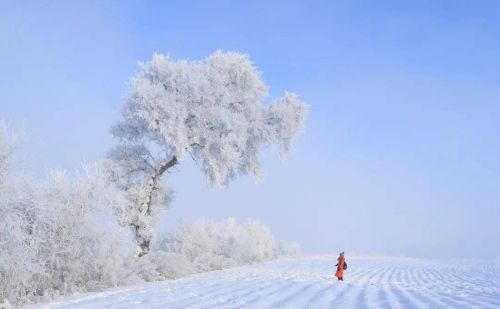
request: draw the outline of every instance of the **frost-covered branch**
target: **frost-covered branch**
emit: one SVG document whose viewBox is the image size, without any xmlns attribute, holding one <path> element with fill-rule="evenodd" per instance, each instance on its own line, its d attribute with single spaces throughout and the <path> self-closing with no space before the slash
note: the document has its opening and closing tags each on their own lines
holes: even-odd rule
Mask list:
<svg viewBox="0 0 500 309">
<path fill-rule="evenodd" d="M 267 95 L 267 88 L 248 56 L 238 53 L 217 51 L 202 61 L 171 60 L 167 55 L 155 54 L 150 62 L 141 64 L 141 70 L 131 81 L 131 91 L 123 109 L 122 118 L 112 129 L 112 133 L 121 143 L 111 151 L 110 157 L 116 162 L 121 186 L 130 193 L 131 206 L 118 212 L 122 215 L 121 222 L 134 227 L 142 256 L 148 249 L 153 219 L 148 219 L 162 203 L 170 200 L 161 189 L 161 178 L 164 172 L 190 155 L 213 186 L 224 186 L 239 176 L 248 175 L 256 178 L 260 176 L 260 154 L 263 147 L 278 147 L 282 156 L 290 152 L 294 140 L 303 129 L 308 108 L 295 94 L 288 92 L 265 107 L 264 102 Z"/>
</svg>

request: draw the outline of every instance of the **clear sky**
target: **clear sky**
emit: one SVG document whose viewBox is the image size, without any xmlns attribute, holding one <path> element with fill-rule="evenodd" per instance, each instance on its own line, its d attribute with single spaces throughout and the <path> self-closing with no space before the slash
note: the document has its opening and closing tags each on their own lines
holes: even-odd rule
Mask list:
<svg viewBox="0 0 500 309">
<path fill-rule="evenodd" d="M 286 90 L 297 92 L 312 107 L 306 130 L 286 162 L 281 164 L 275 152 L 266 154 L 264 161 L 265 178 L 257 184 L 247 178 L 240 179 L 224 190 L 210 189 L 202 174 L 186 161 L 167 179 L 176 192 L 176 200 L 169 214 L 169 222 L 184 217 L 235 217 L 241 221 L 256 217 L 270 226 L 279 239 L 299 242 L 306 253 L 353 252 L 430 257 L 500 257 L 500 1 L 176 1 L 17 1 L 1 0 L 0 8 L 0 118 L 28 132 L 22 151 L 26 168 L 39 176 L 49 168 L 77 169 L 80 162 L 101 158 L 113 143 L 108 128 L 118 117 L 129 79 L 138 70 L 137 62 L 149 59 L 154 52 L 169 53 L 175 58 L 199 59 L 218 49 L 248 53 L 262 72 L 273 97 Z"/>
</svg>

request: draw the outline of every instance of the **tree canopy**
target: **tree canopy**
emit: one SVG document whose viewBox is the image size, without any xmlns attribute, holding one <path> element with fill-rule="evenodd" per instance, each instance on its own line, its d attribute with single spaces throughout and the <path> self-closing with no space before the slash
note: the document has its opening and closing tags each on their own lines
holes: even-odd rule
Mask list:
<svg viewBox="0 0 500 309">
<path fill-rule="evenodd" d="M 168 200 L 162 192 L 160 178 L 170 168 L 190 156 L 194 159 L 212 185 L 225 185 L 240 175 L 260 176 L 260 155 L 263 147 L 278 146 L 283 157 L 291 150 L 293 141 L 303 129 L 308 108 L 295 94 L 287 92 L 281 97 L 264 104 L 268 91 L 259 73 L 248 56 L 239 53 L 217 51 L 202 61 L 172 60 L 169 56 L 155 54 L 150 62 L 140 64 L 141 69 L 131 82 L 131 90 L 123 109 L 122 118 L 112 129 L 112 134 L 120 140 L 120 144 L 112 150 L 111 156 L 120 167 L 119 175 L 125 189 L 130 191 L 135 204 L 140 204 L 135 208 L 136 216 L 126 216 L 138 233 L 146 228 L 145 216 L 151 216 L 157 202 Z"/>
</svg>

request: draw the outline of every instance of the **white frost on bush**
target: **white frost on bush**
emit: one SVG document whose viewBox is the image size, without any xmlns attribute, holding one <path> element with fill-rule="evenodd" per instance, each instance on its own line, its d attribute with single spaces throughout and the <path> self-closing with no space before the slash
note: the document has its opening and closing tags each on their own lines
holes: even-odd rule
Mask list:
<svg viewBox="0 0 500 309">
<path fill-rule="evenodd" d="M 35 182 L 25 177 L 5 178 L 0 193 L 0 299 L 7 299 L 13 303 L 20 303 L 39 300 L 55 295 L 77 292 L 94 291 L 121 284 L 124 265 L 133 246 L 129 232 L 120 228 L 112 216 L 111 209 L 120 193 L 104 178 L 101 163 L 85 167 L 82 174 L 70 179 L 64 172 L 52 172 L 45 181 Z"/>
<path fill-rule="evenodd" d="M 148 282 L 153 281 L 158 281 L 178 278 L 184 276 L 197 272 L 195 265 L 187 259 L 184 255 L 172 252 L 166 252 L 161 250 L 152 251 L 143 257 L 131 260 L 130 266 L 132 267 L 135 277 L 139 280 L 143 280 Z"/>
<path fill-rule="evenodd" d="M 234 218 L 219 222 L 205 219 L 192 219 L 181 223 L 177 230 L 161 242 L 160 248 L 165 251 L 180 254 L 193 264 L 198 272 L 209 271 L 274 259 L 289 254 L 297 249 L 289 250 L 285 244 L 276 241 L 268 227 L 257 221 L 250 221 L 244 224 L 237 224 Z"/>
</svg>

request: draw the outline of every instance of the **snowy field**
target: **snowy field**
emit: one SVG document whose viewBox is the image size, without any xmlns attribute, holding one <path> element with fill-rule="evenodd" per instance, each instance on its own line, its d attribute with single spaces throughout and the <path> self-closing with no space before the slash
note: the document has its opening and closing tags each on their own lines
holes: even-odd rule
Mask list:
<svg viewBox="0 0 500 309">
<path fill-rule="evenodd" d="M 277 307 L 294 308 L 500 308 L 500 261 L 472 260 L 430 260 L 395 258 L 360 257 L 354 258 L 347 257 L 348 269 L 345 274 L 345 282 L 338 282 L 332 275 L 334 271 L 335 258 L 322 256 L 273 261 L 251 266 L 242 267 L 190 276 L 174 281 L 152 283 L 134 287 L 113 289 L 102 292 L 71 297 L 48 304 L 40 304 L 30 308 L 273 308 Z"/>
</svg>

